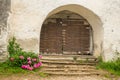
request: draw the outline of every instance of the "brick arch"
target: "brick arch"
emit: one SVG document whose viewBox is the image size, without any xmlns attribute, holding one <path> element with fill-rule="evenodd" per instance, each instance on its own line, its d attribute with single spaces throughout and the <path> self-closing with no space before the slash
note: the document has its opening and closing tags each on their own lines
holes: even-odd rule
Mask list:
<svg viewBox="0 0 120 80">
<path fill-rule="evenodd" d="M 102 22 L 100 18 L 98 17 L 100 16 L 98 16 L 92 11 L 82 6 L 74 4 L 70 4 L 68 5 L 64 5 L 52 10 L 53 11 L 49 12 L 46 18 L 46 19 L 50 17 L 50 16 L 55 14 L 59 12 L 64 10 L 68 10 L 78 14 L 82 16 L 88 21 L 91 26 L 93 30 L 93 41 L 94 51 L 93 52 L 94 56 L 99 56 L 102 51 L 103 41 L 103 33 L 104 35 L 103 31 Z"/>
</svg>

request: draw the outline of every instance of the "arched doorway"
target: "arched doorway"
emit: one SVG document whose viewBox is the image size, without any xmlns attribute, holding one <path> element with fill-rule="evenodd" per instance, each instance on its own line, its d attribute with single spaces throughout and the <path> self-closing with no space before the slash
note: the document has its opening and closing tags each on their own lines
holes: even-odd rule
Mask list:
<svg viewBox="0 0 120 80">
<path fill-rule="evenodd" d="M 93 33 L 92 28 L 91 26 L 85 18 L 78 14 L 70 11 L 68 10 L 65 10 L 61 11 L 57 13 L 52 15 L 45 20 L 42 26 L 40 37 L 40 52 L 44 54 L 67 54 L 74 55 L 72 54 L 77 55 L 91 55 L 93 52 Z"/>
</svg>

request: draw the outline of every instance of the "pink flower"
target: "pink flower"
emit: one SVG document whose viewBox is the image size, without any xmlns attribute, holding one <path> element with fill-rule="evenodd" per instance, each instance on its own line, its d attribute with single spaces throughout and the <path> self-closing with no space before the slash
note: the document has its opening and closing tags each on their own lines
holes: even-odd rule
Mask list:
<svg viewBox="0 0 120 80">
<path fill-rule="evenodd" d="M 42 59 L 42 55 L 39 55 L 39 58 Z"/>
<path fill-rule="evenodd" d="M 28 64 L 31 64 L 33 62 L 29 61 L 28 60 Z"/>
<path fill-rule="evenodd" d="M 34 61 L 34 62 L 38 60 L 35 58 L 33 58 L 32 61 Z"/>
<path fill-rule="evenodd" d="M 33 67 L 28 67 L 27 69 L 29 70 L 33 70 Z"/>
<path fill-rule="evenodd" d="M 29 65 L 22 65 L 21 68 L 26 69 L 31 66 Z"/>
<path fill-rule="evenodd" d="M 29 65 L 22 65 L 21 68 L 30 70 L 34 70 L 32 69 L 34 68 Z"/>
<path fill-rule="evenodd" d="M 38 63 L 33 65 L 34 68 L 39 68 L 42 64 L 42 62 L 40 62 Z"/>
<path fill-rule="evenodd" d="M 38 65 L 41 66 L 42 64 L 42 62 L 39 62 Z"/>
<path fill-rule="evenodd" d="M 34 68 L 38 68 L 37 64 L 34 64 L 33 66 Z"/>
<path fill-rule="evenodd" d="M 32 58 L 28 57 L 27 60 L 30 61 L 31 59 Z"/>
<path fill-rule="evenodd" d="M 14 61 L 14 58 L 10 58 L 10 61 Z"/>
<path fill-rule="evenodd" d="M 24 58 L 24 56 L 19 56 L 19 57 L 22 61 Z"/>
<path fill-rule="evenodd" d="M 22 65 L 21 68 L 26 69 L 25 65 Z"/>
</svg>

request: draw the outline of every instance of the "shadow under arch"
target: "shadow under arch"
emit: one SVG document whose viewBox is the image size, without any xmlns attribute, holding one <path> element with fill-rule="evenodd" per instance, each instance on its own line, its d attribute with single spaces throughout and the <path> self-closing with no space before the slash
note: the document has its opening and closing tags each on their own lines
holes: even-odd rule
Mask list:
<svg viewBox="0 0 120 80">
<path fill-rule="evenodd" d="M 93 55 L 97 57 L 100 56 L 101 52 L 102 54 L 103 48 L 102 50 L 103 42 L 103 37 L 104 31 L 103 33 L 104 30 L 102 26 L 103 25 L 101 20 L 99 16 L 98 16 L 92 11 L 80 5 L 74 4 L 67 4 L 69 5 L 64 5 L 57 8 L 48 13 L 48 14 L 45 20 L 51 16 L 62 11 L 67 10 L 78 14 L 85 18 L 89 23 L 91 26 L 93 30 L 93 44 L 94 48 Z"/>
</svg>

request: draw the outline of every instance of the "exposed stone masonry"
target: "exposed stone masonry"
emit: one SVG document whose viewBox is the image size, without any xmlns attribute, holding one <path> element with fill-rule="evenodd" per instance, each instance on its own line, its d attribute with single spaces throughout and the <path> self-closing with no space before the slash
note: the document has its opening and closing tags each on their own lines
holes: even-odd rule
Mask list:
<svg viewBox="0 0 120 80">
<path fill-rule="evenodd" d="M 4 61 L 5 59 L 6 61 L 7 55 L 7 45 L 6 47 L 7 41 L 7 23 L 8 13 L 10 10 L 10 0 L 0 0 L 0 62 Z"/>
</svg>

